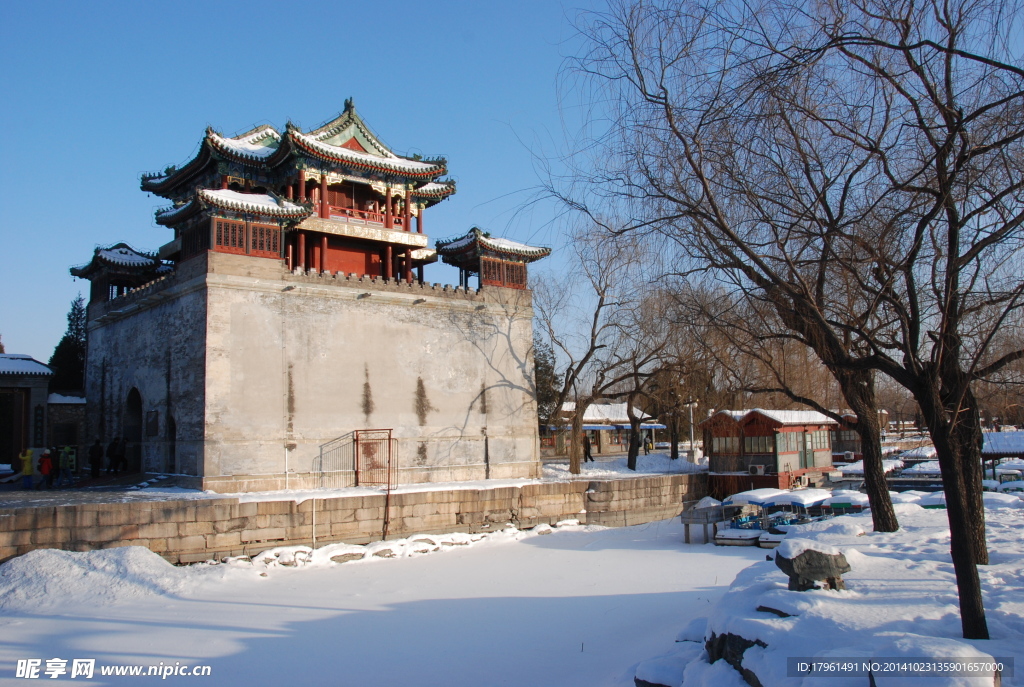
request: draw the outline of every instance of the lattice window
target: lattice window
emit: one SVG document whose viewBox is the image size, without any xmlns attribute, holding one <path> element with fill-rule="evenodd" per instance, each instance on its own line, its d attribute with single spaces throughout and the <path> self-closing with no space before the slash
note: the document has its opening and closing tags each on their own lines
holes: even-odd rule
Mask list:
<svg viewBox="0 0 1024 687">
<path fill-rule="evenodd" d="M 486 283 L 501 285 L 503 280 L 502 269 L 502 264 L 500 260 L 489 258 L 482 258 L 481 262 L 482 276 L 482 280 Z"/>
<path fill-rule="evenodd" d="M 246 252 L 245 237 L 246 233 L 245 228 L 245 224 L 241 222 L 233 222 L 219 219 L 215 221 L 215 245 L 217 250 L 222 252 L 237 253 L 243 254 Z"/>
<path fill-rule="evenodd" d="M 524 288 L 526 284 L 526 269 L 525 264 L 514 262 L 505 262 L 505 283 L 507 286 Z"/>
<path fill-rule="evenodd" d="M 280 229 L 274 226 L 254 225 L 250 226 L 250 254 L 266 257 L 279 257 L 280 253 Z"/>
<path fill-rule="evenodd" d="M 206 251 L 210 248 L 209 243 L 209 230 L 208 225 L 193 226 L 181 233 L 181 254 L 183 260 L 194 256 Z"/>
</svg>

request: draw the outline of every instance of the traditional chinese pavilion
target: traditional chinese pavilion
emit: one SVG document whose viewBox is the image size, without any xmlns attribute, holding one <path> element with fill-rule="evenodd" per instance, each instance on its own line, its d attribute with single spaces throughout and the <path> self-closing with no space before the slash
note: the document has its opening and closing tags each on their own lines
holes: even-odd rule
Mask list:
<svg viewBox="0 0 1024 687">
<path fill-rule="evenodd" d="M 481 289 L 486 285 L 522 289 L 527 288 L 527 274 L 526 265 L 549 255 L 550 247 L 535 247 L 502 238 L 496 238 L 474 226 L 464 237 L 436 241 L 437 250 L 444 262 L 460 269 L 460 286 L 468 286 L 470 275 L 477 275 Z"/>
<path fill-rule="evenodd" d="M 267 124 L 231 138 L 207 128 L 197 155 L 182 166 L 142 176 L 142 189 L 171 200 L 173 205 L 156 212 L 156 222 L 174 230 L 174 240 L 161 248 L 159 258 L 180 261 L 207 250 L 285 260 L 289 269 L 376 276 L 388 279 L 423 280 L 423 265 L 437 260 L 425 234 L 424 211 L 455 193 L 455 182 L 441 179 L 447 172 L 446 160 L 398 156 L 373 133 L 348 99 L 340 116 L 307 134 L 289 122 L 283 134 Z"/>
<path fill-rule="evenodd" d="M 95 250 L 89 263 L 72 269 L 72 274 L 91 281 L 86 372 L 88 435 L 124 439 L 130 465 L 188 476 L 197 488 L 226 492 L 375 483 L 402 483 L 539 476 L 540 470 L 536 403 L 532 390 L 532 303 L 526 280 L 526 265 L 550 252 L 474 231 L 430 249 L 424 217 L 428 209 L 455 193 L 445 160 L 398 156 L 371 131 L 348 100 L 340 116 L 308 133 L 289 123 L 282 132 L 267 125 L 234 137 L 208 129 L 191 161 L 142 178 L 142 189 L 170 200 L 171 205 L 156 212 L 156 223 L 173 231 L 173 239 L 151 254 L 123 244 Z M 423 268 L 439 254 L 463 271 L 460 287 L 424 283 Z M 480 274 L 480 289 L 468 289 L 468 274 Z"/>
</svg>

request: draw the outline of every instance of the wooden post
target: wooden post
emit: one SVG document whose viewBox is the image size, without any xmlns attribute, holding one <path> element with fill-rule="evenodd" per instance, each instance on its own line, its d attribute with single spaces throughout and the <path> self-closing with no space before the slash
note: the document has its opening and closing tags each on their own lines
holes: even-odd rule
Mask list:
<svg viewBox="0 0 1024 687">
<path fill-rule="evenodd" d="M 411 231 L 411 205 L 410 201 L 411 197 L 411 191 L 407 189 L 405 194 L 404 211 L 404 216 L 403 229 L 406 231 Z"/>
<path fill-rule="evenodd" d="M 304 273 L 306 269 L 306 231 L 299 231 L 298 238 L 298 247 L 299 267 Z"/>
<path fill-rule="evenodd" d="M 407 248 L 405 252 L 404 269 L 404 273 L 403 278 L 410 283 L 412 282 L 412 248 Z"/>
<path fill-rule="evenodd" d="M 417 233 L 424 234 L 424 222 L 425 204 L 419 207 L 419 211 L 417 217 Z"/>
<path fill-rule="evenodd" d="M 393 203 L 391 191 L 391 187 L 387 186 L 385 191 L 386 195 L 385 206 L 385 228 L 391 229 L 393 225 Z"/>
<path fill-rule="evenodd" d="M 293 200 L 293 185 L 289 182 L 286 186 L 285 191 L 286 195 L 286 199 L 290 201 Z"/>
<path fill-rule="evenodd" d="M 417 267 L 417 275 L 418 281 L 421 285 L 424 280 L 424 267 L 425 266 L 421 265 Z"/>
<path fill-rule="evenodd" d="M 393 251 L 391 243 L 385 246 L 384 265 L 384 278 L 390 280 L 393 278 Z"/>
<path fill-rule="evenodd" d="M 221 189 L 225 190 L 228 189 L 229 184 L 228 183 L 228 175 L 224 174 L 221 178 Z"/>
<path fill-rule="evenodd" d="M 326 173 L 321 174 L 320 187 L 320 214 L 321 218 L 328 219 L 330 216 L 330 207 L 328 197 L 328 190 L 327 177 Z"/>
<path fill-rule="evenodd" d="M 294 270 L 294 264 L 293 247 L 291 242 L 288 242 L 286 248 L 286 263 L 288 271 L 290 272 Z"/>
<path fill-rule="evenodd" d="M 322 272 L 326 271 L 328 244 L 328 237 L 325 233 L 321 238 L 320 257 L 320 271 Z"/>
<path fill-rule="evenodd" d="M 297 196 L 300 203 L 306 202 L 305 189 L 305 174 L 304 170 L 299 170 L 298 175 L 298 192 Z"/>
</svg>

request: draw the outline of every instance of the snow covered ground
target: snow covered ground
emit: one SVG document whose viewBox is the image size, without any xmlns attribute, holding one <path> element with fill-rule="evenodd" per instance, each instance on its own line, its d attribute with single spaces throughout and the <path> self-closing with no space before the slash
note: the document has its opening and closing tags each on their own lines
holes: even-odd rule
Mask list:
<svg viewBox="0 0 1024 687">
<path fill-rule="evenodd" d="M 708 622 L 689 627 L 680 638 L 694 641 L 664 642 L 667 653 L 640 665 L 639 675 L 686 687 L 746 687 L 739 673 L 723 661 L 708 665 L 702 639 L 712 634 L 734 634 L 766 645 L 749 647 L 743 655 L 743 667 L 754 672 L 763 685 L 794 687 L 864 687 L 868 677 L 790 677 L 787 658 L 901 658 L 908 661 L 949 660 L 988 656 L 1014 659 L 1014 675 L 1002 675 L 1002 686 L 1024 685 L 1024 509 L 1001 502 L 985 506 L 990 565 L 979 567 L 991 640 L 971 641 L 962 639 L 954 575 L 949 555 L 949 535 L 945 510 L 927 510 L 915 504 L 895 504 L 901 527 L 896 533 L 872 533 L 870 514 L 851 515 L 789 529 L 795 549 L 811 547 L 826 552 L 842 551 L 853 570 L 843 575 L 846 591 L 789 592 L 786 577 L 774 563 L 762 560 L 740 573 L 729 592 L 711 610 Z M 993 685 L 992 677 L 912 677 L 875 674 L 878 687 Z"/>
<path fill-rule="evenodd" d="M 146 549 L 136 547 L 85 553 L 39 550 L 0 565 L 0 684 L 31 684 L 14 678 L 18 659 L 63 659 L 96 658 L 94 679 L 60 677 L 55 683 L 132 684 L 133 678 L 100 677 L 102 665 L 209 665 L 210 678 L 168 677 L 169 682 L 226 685 L 317 685 L 574 686 L 631 686 L 636 663 L 662 650 L 690 618 L 706 616 L 738 572 L 764 556 L 764 550 L 683 544 L 682 526 L 674 520 L 627 528 L 615 529 L 571 525 L 523 532 L 512 530 L 485 535 L 433 535 L 360 547 L 333 545 L 310 557 L 302 547 L 273 551 L 268 562 L 172 567 Z M 355 551 L 368 554 L 365 560 L 333 564 L 328 557 Z"/>
</svg>

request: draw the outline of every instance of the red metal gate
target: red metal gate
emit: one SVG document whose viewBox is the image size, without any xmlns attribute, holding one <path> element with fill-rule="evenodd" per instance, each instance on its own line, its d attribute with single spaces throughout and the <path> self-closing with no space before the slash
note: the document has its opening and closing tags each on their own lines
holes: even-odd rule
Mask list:
<svg viewBox="0 0 1024 687">
<path fill-rule="evenodd" d="M 371 430 L 358 430 L 354 431 L 355 477 L 356 486 L 383 486 L 389 491 L 396 481 L 396 470 L 397 466 L 393 448 L 392 429 L 373 429 Z"/>
</svg>

